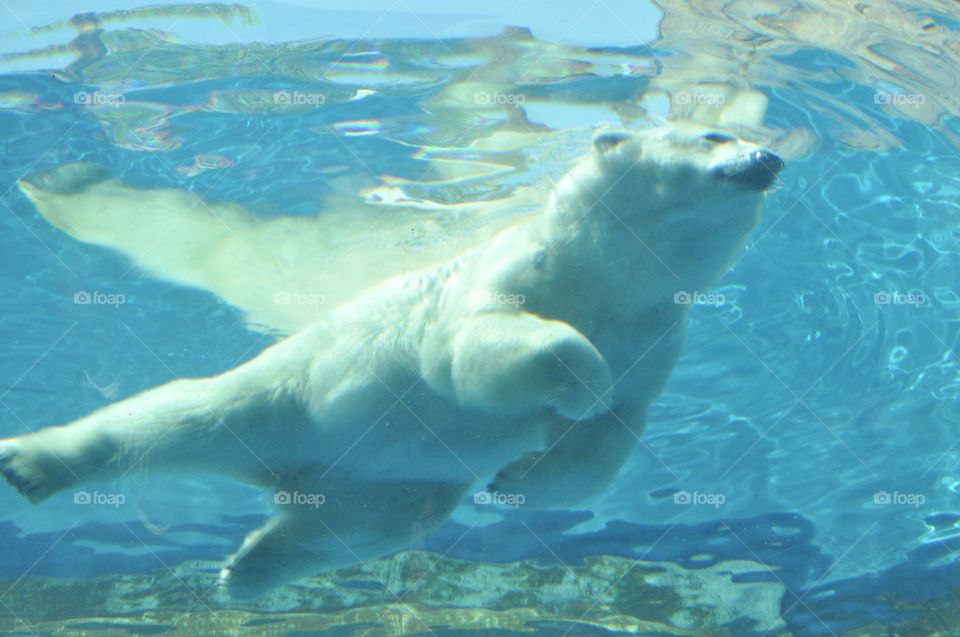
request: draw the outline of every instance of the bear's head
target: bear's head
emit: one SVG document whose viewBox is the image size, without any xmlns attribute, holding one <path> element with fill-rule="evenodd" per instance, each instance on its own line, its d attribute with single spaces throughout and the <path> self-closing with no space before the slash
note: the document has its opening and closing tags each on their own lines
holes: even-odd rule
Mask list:
<svg viewBox="0 0 960 637">
<path fill-rule="evenodd" d="M 553 200 L 553 209 L 570 225 L 590 227 L 587 233 L 609 258 L 629 261 L 650 281 L 664 284 L 664 290 L 649 290 L 659 300 L 678 291 L 698 291 L 712 284 L 729 267 L 759 221 L 764 194 L 773 184 L 784 163 L 776 154 L 726 132 L 693 124 L 676 123 L 642 131 L 602 130 L 594 136 L 592 154 L 559 185 Z"/>
<path fill-rule="evenodd" d="M 612 195 L 616 190 L 625 197 L 642 196 L 649 210 L 662 210 L 666 207 L 675 207 L 684 198 L 702 201 L 704 196 L 722 194 L 727 198 L 755 200 L 773 184 L 784 163 L 778 156 L 752 143 L 741 140 L 732 134 L 691 124 L 673 124 L 638 132 L 616 130 L 601 130 L 594 138 L 595 161 L 599 163 L 597 174 L 606 176 Z M 680 193 L 676 188 L 677 183 L 685 186 Z"/>
</svg>

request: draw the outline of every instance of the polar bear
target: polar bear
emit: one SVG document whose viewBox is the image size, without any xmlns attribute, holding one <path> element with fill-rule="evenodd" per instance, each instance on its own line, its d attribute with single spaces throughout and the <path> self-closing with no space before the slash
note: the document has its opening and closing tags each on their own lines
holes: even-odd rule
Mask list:
<svg viewBox="0 0 960 637">
<path fill-rule="evenodd" d="M 677 302 L 677 292 L 707 289 L 731 265 L 758 221 L 763 198 L 784 164 L 775 154 L 718 130 L 676 124 L 637 132 L 604 129 L 595 135 L 591 151 L 557 184 L 537 214 L 521 216 L 450 258 L 380 280 L 241 366 L 211 378 L 178 380 L 113 404 L 73 422 L 0 441 L 0 469 L 10 484 L 33 502 L 86 481 L 116 478 L 138 463 L 159 470 L 211 470 L 275 492 L 276 511 L 265 527 L 251 533 L 222 569 L 221 581 L 235 599 L 257 596 L 292 579 L 400 550 L 445 520 L 469 492 L 484 486 L 502 494 L 521 494 L 527 506 L 550 507 L 576 503 L 611 482 L 643 429 L 648 406 L 661 390 L 682 348 L 689 305 Z M 135 258 L 144 247 L 136 217 L 167 219 L 189 258 L 153 272 L 218 292 L 224 273 L 204 279 L 202 273 L 230 250 L 207 236 L 224 232 L 185 192 L 137 190 L 106 180 L 99 172 L 75 164 L 21 186 L 51 222 L 84 240 L 111 246 Z M 242 212 L 219 210 L 255 227 L 260 222 Z M 246 240 L 256 240 L 261 230 L 247 228 Z"/>
</svg>

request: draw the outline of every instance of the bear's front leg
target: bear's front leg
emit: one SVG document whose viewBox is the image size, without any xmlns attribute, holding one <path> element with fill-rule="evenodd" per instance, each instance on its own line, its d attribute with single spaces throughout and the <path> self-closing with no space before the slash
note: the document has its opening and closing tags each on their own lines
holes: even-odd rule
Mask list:
<svg viewBox="0 0 960 637">
<path fill-rule="evenodd" d="M 552 407 L 562 417 L 572 420 L 588 419 L 609 409 L 612 399 L 612 374 L 601 354 L 585 336 L 564 322 L 543 319 L 528 313 L 492 312 L 471 317 L 453 335 L 449 352 L 449 387 L 459 404 L 494 413 L 518 415 Z"/>
</svg>

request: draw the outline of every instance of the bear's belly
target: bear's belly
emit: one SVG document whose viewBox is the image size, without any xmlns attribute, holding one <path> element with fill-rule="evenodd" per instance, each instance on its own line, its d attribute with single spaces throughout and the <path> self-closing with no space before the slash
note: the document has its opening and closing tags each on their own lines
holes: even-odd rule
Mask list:
<svg viewBox="0 0 960 637">
<path fill-rule="evenodd" d="M 420 480 L 462 482 L 487 481 L 501 468 L 524 453 L 542 448 L 545 436 L 543 418 L 498 416 L 458 407 L 424 387 L 408 392 L 399 403 L 394 397 L 389 406 L 360 414 L 348 425 L 340 424 L 330 427 L 315 424 L 313 431 L 298 447 L 299 463 L 321 473 L 334 470 L 366 480 Z"/>
<path fill-rule="evenodd" d="M 370 391 L 366 405 L 351 411 L 349 420 L 330 420 L 301 412 L 302 421 L 291 427 L 289 422 L 282 430 L 288 432 L 276 458 L 265 458 L 266 463 L 275 460 L 288 470 L 295 472 L 308 471 L 313 474 L 345 473 L 364 480 L 432 480 L 466 482 L 491 479 L 498 470 L 524 453 L 543 448 L 546 417 L 516 417 L 487 414 L 477 410 L 460 408 L 421 384 L 406 393 L 387 391 L 381 384 L 379 392 Z"/>
</svg>

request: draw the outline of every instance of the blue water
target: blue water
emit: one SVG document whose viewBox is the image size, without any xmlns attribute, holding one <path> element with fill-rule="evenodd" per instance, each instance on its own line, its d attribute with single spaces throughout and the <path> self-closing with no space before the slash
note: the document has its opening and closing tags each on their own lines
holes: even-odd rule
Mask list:
<svg viewBox="0 0 960 637">
<path fill-rule="evenodd" d="M 771 31 L 774 50 L 752 84 L 767 97 L 766 130 L 807 130 L 812 142 L 792 157 L 743 256 L 718 285 L 727 302 L 693 309 L 686 351 L 654 407 L 642 443 L 610 490 L 573 511 L 479 510 L 468 502 L 417 546 L 455 559 L 504 563 L 525 560 L 573 565 L 602 554 L 704 568 L 730 559 L 758 563 L 750 578 L 785 585 L 781 613 L 793 635 L 841 634 L 876 622 L 891 627 L 952 603 L 960 574 L 960 429 L 958 366 L 960 125 L 951 97 L 954 57 L 932 71 L 905 53 L 890 73 L 943 112 L 896 110 L 874 98 L 889 87 L 863 71 L 862 51 L 785 40 Z M 513 172 L 483 181 L 411 186 L 416 196 L 444 202 L 490 198 L 562 172 L 589 137 L 580 127 L 616 122 L 615 106 L 638 105 L 688 49 L 666 27 L 658 44 L 555 48 L 537 39 L 489 46 L 467 38 L 320 41 L 270 45 L 184 46 L 115 24 L 118 36 L 104 36 L 108 52 L 65 72 L 13 71 L 0 75 L 0 334 L 0 437 L 67 422 L 104 405 L 175 378 L 215 375 L 257 355 L 274 337 L 247 330 L 239 313 L 210 294 L 158 281 L 108 251 L 74 241 L 44 221 L 14 186 L 24 176 L 81 159 L 108 166 L 112 175 L 141 187 L 187 188 L 211 200 L 238 202 L 260 215 L 309 214 L 344 181 L 366 186 L 381 176 L 422 181 L 425 167 L 415 154 L 423 146 L 455 146 L 481 161 L 505 157 L 477 150 L 477 140 L 512 125 L 502 113 L 451 106 L 442 99 L 448 88 L 477 80 L 470 57 L 491 50 L 533 56 L 522 78 L 507 61 L 496 81 L 527 97 L 530 119 L 554 128 Z M 129 498 L 122 508 L 72 506 L 68 493 L 34 508 L 6 487 L 0 489 L 0 578 L 88 578 L 160 571 L 193 560 L 223 560 L 270 509 L 259 492 L 210 476 L 133 476 L 117 486 Z M 330 98 L 315 108 L 237 107 L 231 97 L 280 91 L 321 92 Z M 121 107 L 78 105 L 75 95 L 99 91 L 124 94 Z M 77 305 L 73 295 L 86 291 L 123 295 L 123 305 Z M 919 4 L 915 13 L 956 35 L 957 18 Z M 677 505 L 677 493 L 723 495 L 720 505 Z M 878 36 L 878 49 L 895 58 L 895 44 Z M 735 23 L 716 13 L 714 26 L 733 29 Z M 735 80 L 710 72 L 699 81 Z M 485 82 L 494 75 L 489 65 L 480 67 Z"/>
</svg>

